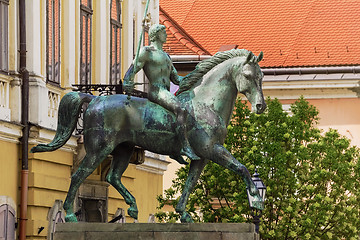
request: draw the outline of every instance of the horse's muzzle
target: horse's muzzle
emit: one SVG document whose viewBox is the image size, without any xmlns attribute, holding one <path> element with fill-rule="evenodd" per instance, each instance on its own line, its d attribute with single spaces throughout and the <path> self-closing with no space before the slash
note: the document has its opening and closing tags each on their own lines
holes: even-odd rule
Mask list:
<svg viewBox="0 0 360 240">
<path fill-rule="evenodd" d="M 256 113 L 259 114 L 263 113 L 267 106 L 266 103 L 259 103 L 257 104 L 256 105 Z"/>
</svg>

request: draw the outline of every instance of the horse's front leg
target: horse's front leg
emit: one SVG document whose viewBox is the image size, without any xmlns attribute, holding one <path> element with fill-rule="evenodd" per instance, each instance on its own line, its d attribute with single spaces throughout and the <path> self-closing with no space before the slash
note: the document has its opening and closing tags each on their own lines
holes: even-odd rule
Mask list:
<svg viewBox="0 0 360 240">
<path fill-rule="evenodd" d="M 189 213 L 186 212 L 186 205 L 190 194 L 193 190 L 202 171 L 206 164 L 207 164 L 208 160 L 200 159 L 202 160 L 191 161 L 189 172 L 189 174 L 186 180 L 185 186 L 181 196 L 175 210 L 181 215 L 181 219 L 180 217 L 181 222 L 185 223 L 189 222 L 193 222 L 193 221 Z"/>
<path fill-rule="evenodd" d="M 264 208 L 262 199 L 257 188 L 252 180 L 251 176 L 249 172 L 246 167 L 234 158 L 231 154 L 226 148 L 219 144 L 215 144 L 213 150 L 211 160 L 228 169 L 231 170 L 242 177 L 251 195 L 255 197 L 253 204 L 257 209 L 262 210 Z"/>
</svg>

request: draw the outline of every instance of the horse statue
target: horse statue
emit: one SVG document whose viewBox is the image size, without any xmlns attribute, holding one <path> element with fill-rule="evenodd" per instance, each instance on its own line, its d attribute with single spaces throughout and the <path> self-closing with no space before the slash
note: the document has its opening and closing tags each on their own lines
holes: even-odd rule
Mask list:
<svg viewBox="0 0 360 240">
<path fill-rule="evenodd" d="M 48 144 L 40 144 L 32 148 L 31 152 L 40 152 L 53 151 L 64 145 L 73 133 L 83 103 L 90 103 L 84 115 L 84 143 L 86 154 L 76 172 L 72 175 L 69 190 L 63 206 L 67 214 L 66 222 L 77 222 L 73 207 L 73 203 L 76 192 L 81 184 L 101 163 L 110 154 L 114 155 L 106 180 L 122 195 L 129 206 L 128 213 L 134 219 L 138 219 L 138 212 L 136 200 L 121 182 L 121 177 L 128 165 L 135 146 L 163 155 L 178 155 L 181 147 L 176 132 L 176 119 L 174 114 L 149 100 L 135 97 L 128 99 L 126 95 L 94 96 L 79 92 L 70 92 L 63 97 L 60 103 L 58 125 L 56 134 L 52 142 Z M 187 75 L 181 82 L 177 96 L 190 115 L 187 119 L 187 135 L 190 144 L 200 159 L 191 161 L 189 173 L 185 186 L 176 209 L 181 217 L 181 222 L 192 222 L 192 218 L 185 208 L 189 195 L 192 191 L 205 165 L 211 160 L 241 176 L 254 199 L 253 204 L 259 209 L 263 209 L 263 203 L 258 190 L 252 180 L 247 168 L 234 158 L 223 146 L 234 105 L 238 92 L 243 93 L 252 105 L 252 110 L 259 114 L 265 110 L 266 106 L 262 91 L 262 82 L 263 74 L 258 64 L 263 56 L 262 51 L 258 57 L 249 51 L 241 49 L 234 49 L 226 52 L 220 52 L 198 64 L 195 70 Z"/>
</svg>

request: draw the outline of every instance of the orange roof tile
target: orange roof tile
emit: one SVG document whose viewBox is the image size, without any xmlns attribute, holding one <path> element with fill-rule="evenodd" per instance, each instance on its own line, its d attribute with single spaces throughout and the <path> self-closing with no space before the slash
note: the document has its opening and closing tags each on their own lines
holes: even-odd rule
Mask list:
<svg viewBox="0 0 360 240">
<path fill-rule="evenodd" d="M 171 55 L 209 55 L 209 53 L 205 50 L 186 33 L 171 17 L 169 17 L 167 13 L 160 7 L 159 15 L 159 19 L 160 23 L 166 26 L 167 36 L 168 34 L 167 40 L 163 47 L 164 51 Z"/>
<path fill-rule="evenodd" d="M 170 3 L 171 3 L 171 9 L 176 11 L 171 11 L 171 17 L 177 21 L 179 23 L 184 22 L 185 19 L 188 13 L 190 12 L 193 5 L 196 0 L 176 0 L 174 1 L 168 0 L 165 2 Z M 162 7 L 161 0 L 160 2 L 160 7 Z M 164 8 L 162 9 L 166 11 L 167 7 L 165 10 Z"/>
<path fill-rule="evenodd" d="M 355 65 L 360 64 L 360 1 L 356 0 L 275 0 L 268 1 L 254 0 L 224 0 L 220 1 L 198 0 L 160 0 L 160 5 L 183 29 L 205 49 L 214 55 L 222 45 L 236 44 L 240 48 L 248 49 L 258 54 L 260 50 L 264 52 L 264 59 L 261 63 L 262 67 L 324 66 L 347 65 Z"/>
</svg>

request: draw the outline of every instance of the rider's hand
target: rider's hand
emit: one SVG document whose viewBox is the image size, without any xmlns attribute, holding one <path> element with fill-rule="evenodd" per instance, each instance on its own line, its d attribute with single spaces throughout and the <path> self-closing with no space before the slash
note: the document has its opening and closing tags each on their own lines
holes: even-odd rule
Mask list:
<svg viewBox="0 0 360 240">
<path fill-rule="evenodd" d="M 135 73 L 134 75 L 133 69 L 131 66 L 129 71 L 125 74 L 123 83 L 124 91 L 129 94 L 133 92 L 135 86 L 134 81 Z"/>
<path fill-rule="evenodd" d="M 133 80 L 128 80 L 130 81 L 124 81 L 124 85 L 122 86 L 124 86 L 124 90 L 126 93 L 130 93 L 133 92 L 135 85 Z"/>
</svg>

